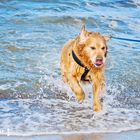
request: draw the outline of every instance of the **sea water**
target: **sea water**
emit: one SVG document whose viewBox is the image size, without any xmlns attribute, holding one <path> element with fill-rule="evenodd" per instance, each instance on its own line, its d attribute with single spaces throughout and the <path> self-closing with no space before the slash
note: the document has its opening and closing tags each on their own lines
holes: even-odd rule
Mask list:
<svg viewBox="0 0 140 140">
<path fill-rule="evenodd" d="M 110 132 L 117 132 L 135 129 L 140 129 L 140 44 L 138 43 L 111 39 L 108 43 L 108 55 L 105 74 L 106 80 L 106 88 L 103 97 L 103 111 L 100 113 L 93 112 L 93 95 L 91 85 L 84 86 L 84 90 L 86 94 L 86 98 L 83 104 L 78 104 L 73 93 L 67 85 L 62 82 L 60 71 L 60 53 L 65 42 L 79 34 L 81 26 L 86 23 L 87 30 L 92 31 L 100 32 L 105 35 L 110 35 L 127 38 L 140 39 L 140 0 L 134 0 L 70 0 L 2 0 L 0 3 L 0 135 L 32 135 L 72 133 Z"/>
</svg>

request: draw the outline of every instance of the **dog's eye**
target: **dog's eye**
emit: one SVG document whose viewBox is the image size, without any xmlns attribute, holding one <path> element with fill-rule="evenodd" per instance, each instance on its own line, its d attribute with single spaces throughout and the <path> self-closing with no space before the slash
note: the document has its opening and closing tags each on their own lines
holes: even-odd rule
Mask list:
<svg viewBox="0 0 140 140">
<path fill-rule="evenodd" d="M 106 48 L 104 47 L 100 48 L 103 50 Z"/>
<path fill-rule="evenodd" d="M 97 49 L 96 48 L 92 46 L 93 47 L 89 47 L 93 50 Z"/>
</svg>

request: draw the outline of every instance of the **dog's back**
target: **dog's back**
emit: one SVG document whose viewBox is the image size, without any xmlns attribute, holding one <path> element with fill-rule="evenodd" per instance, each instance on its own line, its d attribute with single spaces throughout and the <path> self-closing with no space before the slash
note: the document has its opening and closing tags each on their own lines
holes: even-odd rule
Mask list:
<svg viewBox="0 0 140 140">
<path fill-rule="evenodd" d="M 67 78 L 66 74 L 69 70 L 70 69 L 70 65 L 71 61 L 70 62 L 71 56 L 71 54 L 73 46 L 75 40 L 73 39 L 72 39 L 68 41 L 64 46 L 61 51 L 61 64 L 60 62 L 61 66 L 61 71 L 62 77 L 64 82 L 67 82 Z"/>
</svg>

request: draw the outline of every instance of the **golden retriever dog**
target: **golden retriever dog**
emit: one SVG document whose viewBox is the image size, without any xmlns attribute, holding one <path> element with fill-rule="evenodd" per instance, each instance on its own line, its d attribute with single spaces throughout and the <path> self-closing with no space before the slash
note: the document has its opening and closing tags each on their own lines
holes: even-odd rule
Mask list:
<svg viewBox="0 0 140 140">
<path fill-rule="evenodd" d="M 92 89 L 94 94 L 93 107 L 94 111 L 97 112 L 101 111 L 102 107 L 101 108 L 100 93 L 101 93 L 103 89 L 105 84 L 104 77 L 104 70 L 107 53 L 107 42 L 109 38 L 104 36 L 99 33 L 95 32 L 88 32 L 85 28 L 85 26 L 83 26 L 79 35 L 75 38 L 70 40 L 66 43 L 62 49 L 61 54 L 61 72 L 63 81 L 69 85 L 72 90 L 75 94 L 79 103 L 82 103 L 85 97 L 85 94 L 80 84 L 81 82 L 88 83 L 93 83 Z"/>
</svg>

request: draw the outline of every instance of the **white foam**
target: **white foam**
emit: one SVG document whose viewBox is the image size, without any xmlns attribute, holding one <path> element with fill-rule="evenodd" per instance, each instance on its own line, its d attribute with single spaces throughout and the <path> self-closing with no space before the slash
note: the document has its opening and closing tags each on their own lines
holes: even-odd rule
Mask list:
<svg viewBox="0 0 140 140">
<path fill-rule="evenodd" d="M 32 99 L 10 100 L 2 101 L 3 105 L 2 107 L 5 112 L 1 122 L 0 127 L 2 128 L 1 135 L 27 136 L 37 135 L 58 134 L 62 134 L 85 133 L 101 133 L 118 132 L 139 129 L 140 127 L 139 123 L 140 111 L 138 110 L 122 108 L 117 107 L 113 108 L 112 104 L 120 104 L 115 99 L 116 95 L 126 88 L 122 86 L 119 91 L 116 84 L 116 86 L 111 85 L 107 87 L 107 91 L 111 89 L 112 94 L 105 93 L 104 98 L 103 107 L 103 111 L 99 113 L 93 112 L 92 105 L 92 96 L 91 89 L 90 85 L 84 88 L 86 94 L 86 98 L 83 104 L 79 104 L 74 100 L 70 98 L 67 100 L 64 98 L 60 99 L 55 97 L 53 98 L 48 98 L 46 95 L 46 99 Z M 64 96 L 60 94 L 63 92 L 69 96 L 69 91 L 71 92 L 70 96 L 73 94 L 67 86 L 65 86 L 63 82 L 61 82 L 59 78 L 55 78 L 51 77 L 47 82 L 50 86 L 52 91 L 59 96 Z M 44 76 L 39 82 L 46 82 L 49 76 Z M 9 107 L 6 109 L 6 105 Z M 7 116 L 12 116 L 10 118 Z M 8 128 L 8 133 L 7 131 Z"/>
</svg>

